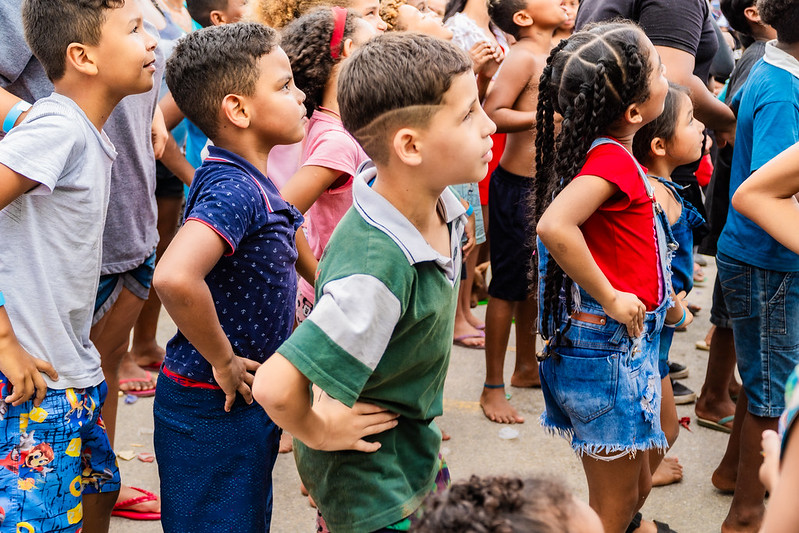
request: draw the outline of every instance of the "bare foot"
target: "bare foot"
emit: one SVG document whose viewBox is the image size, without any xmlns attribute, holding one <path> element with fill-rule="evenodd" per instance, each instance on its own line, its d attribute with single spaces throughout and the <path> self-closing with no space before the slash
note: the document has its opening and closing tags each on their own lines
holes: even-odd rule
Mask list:
<svg viewBox="0 0 799 533">
<path fill-rule="evenodd" d="M 724 494 L 730 494 L 734 493 L 735 489 L 737 474 L 736 472 L 729 472 L 721 468 L 720 466 L 712 473 L 711 482 L 715 488 Z"/>
<path fill-rule="evenodd" d="M 292 452 L 293 448 L 293 438 L 291 434 L 285 431 L 281 435 L 279 446 L 279 453 L 288 453 Z"/>
<path fill-rule="evenodd" d="M 486 417 L 493 422 L 509 424 L 524 422 L 524 417 L 520 416 L 514 408 L 510 404 L 505 395 L 504 389 L 490 389 L 484 388 L 480 400 L 480 405 Z"/>
<path fill-rule="evenodd" d="M 161 503 L 160 498 L 154 494 L 155 499 L 140 502 L 132 505 L 126 505 L 122 508 L 116 509 L 140 513 L 161 513 Z M 117 505 L 126 501 L 142 498 L 146 496 L 146 494 L 132 488 L 132 487 L 122 484 L 120 488 L 116 504 Z"/>
<path fill-rule="evenodd" d="M 123 357 L 119 371 L 120 387 L 120 391 L 124 393 L 133 392 L 139 392 L 154 389 L 156 386 L 156 380 L 151 373 L 137 365 L 134 361 L 130 353 L 126 353 Z"/>
<path fill-rule="evenodd" d="M 473 314 L 470 309 L 464 313 L 466 320 L 470 326 L 478 330 L 485 330 L 485 323 Z"/>
<path fill-rule="evenodd" d="M 521 371 L 516 371 L 512 376 L 510 382 L 513 387 L 526 388 L 537 388 L 541 386 L 540 381 L 540 377 L 538 371 L 537 362 L 535 366 Z"/>
<path fill-rule="evenodd" d="M 456 345 L 471 348 L 485 348 L 485 336 L 484 332 L 475 328 L 465 320 L 460 320 L 455 323 L 453 338 Z"/>
<path fill-rule="evenodd" d="M 652 486 L 664 486 L 680 482 L 683 477 L 683 468 L 677 457 L 666 457 L 661 462 L 652 477 Z"/>
<path fill-rule="evenodd" d="M 721 529 L 721 533 L 757 533 L 760 531 L 760 527 L 762 523 L 762 514 L 759 520 L 756 519 L 746 523 L 733 523 L 728 516 L 722 524 Z"/>
<path fill-rule="evenodd" d="M 134 345 L 130 352 L 132 357 L 137 365 L 147 368 L 154 369 L 163 362 L 165 355 L 165 349 L 159 345 L 154 339 L 152 342 L 144 345 Z"/>
</svg>

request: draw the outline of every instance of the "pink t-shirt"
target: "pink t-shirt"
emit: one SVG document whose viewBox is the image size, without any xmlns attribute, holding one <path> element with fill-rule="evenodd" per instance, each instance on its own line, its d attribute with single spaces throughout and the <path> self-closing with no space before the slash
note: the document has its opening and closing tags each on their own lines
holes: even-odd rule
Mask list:
<svg viewBox="0 0 799 533">
<path fill-rule="evenodd" d="M 345 129 L 340 119 L 316 109 L 308 122 L 301 160 L 301 166 L 319 166 L 339 171 L 349 176 L 345 184 L 334 189 L 328 189 L 315 201 L 306 214 L 307 239 L 315 257 L 319 259 L 337 224 L 352 205 L 352 194 L 353 178 L 359 166 L 369 158 L 358 143 Z M 314 302 L 314 290 L 305 280 L 300 279 L 300 288 L 303 296 L 309 301 Z"/>
<path fill-rule="evenodd" d="M 268 156 L 267 165 L 268 173 L 269 177 L 277 187 L 279 191 L 300 168 L 300 160 L 303 144 L 301 140 L 300 142 L 289 145 L 278 145 L 273 147 Z"/>
</svg>

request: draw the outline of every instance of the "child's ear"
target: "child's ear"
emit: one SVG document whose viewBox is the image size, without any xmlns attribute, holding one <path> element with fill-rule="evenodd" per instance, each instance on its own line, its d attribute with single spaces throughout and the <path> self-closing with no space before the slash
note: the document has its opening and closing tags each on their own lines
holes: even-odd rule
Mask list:
<svg viewBox="0 0 799 533">
<path fill-rule="evenodd" d="M 665 157 L 666 153 L 665 141 L 660 137 L 656 137 L 651 140 L 650 145 L 650 151 L 656 156 L 661 157 Z"/>
<path fill-rule="evenodd" d="M 212 26 L 217 26 L 222 25 L 228 23 L 227 18 L 223 12 L 218 10 L 212 10 L 209 14 L 209 18 Z"/>
<path fill-rule="evenodd" d="M 532 17 L 524 10 L 521 10 L 514 13 L 512 20 L 517 26 L 522 27 L 527 27 L 533 25 L 534 22 Z"/>
<path fill-rule="evenodd" d="M 744 14 L 747 20 L 752 23 L 757 24 L 763 24 L 759 14 L 759 11 L 755 3 L 751 6 L 744 9 Z"/>
<path fill-rule="evenodd" d="M 98 69 L 93 56 L 93 49 L 80 43 L 72 43 L 67 47 L 66 58 L 66 63 L 79 72 L 86 75 L 94 76 L 98 74 Z"/>
<path fill-rule="evenodd" d="M 241 96 L 233 94 L 229 94 L 222 100 L 221 111 L 223 117 L 229 121 L 233 126 L 244 129 L 248 128 L 250 124 L 250 114 L 247 108 L 244 100 Z"/>
<path fill-rule="evenodd" d="M 623 119 L 630 124 L 639 124 L 643 121 L 643 117 L 640 111 L 638 104 L 634 103 L 629 106 L 624 112 Z"/>
<path fill-rule="evenodd" d="M 343 43 L 341 57 L 346 58 L 350 56 L 354 50 L 355 46 L 354 45 L 354 41 L 350 38 L 346 38 Z"/>
<path fill-rule="evenodd" d="M 395 154 L 401 162 L 409 166 L 419 166 L 422 162 L 421 146 L 419 132 L 411 128 L 400 128 L 394 135 L 392 139 L 392 147 Z"/>
</svg>

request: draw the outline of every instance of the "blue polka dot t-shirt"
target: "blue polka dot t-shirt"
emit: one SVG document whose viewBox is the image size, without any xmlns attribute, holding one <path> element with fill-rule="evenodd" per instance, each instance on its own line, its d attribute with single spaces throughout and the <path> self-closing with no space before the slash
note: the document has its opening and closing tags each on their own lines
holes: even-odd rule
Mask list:
<svg viewBox="0 0 799 533">
<path fill-rule="evenodd" d="M 304 219 L 295 208 L 284 200 L 273 183 L 245 159 L 224 149 L 211 146 L 208 157 L 197 171 L 187 199 L 185 221 L 194 220 L 205 224 L 227 242 L 228 250 L 205 278 L 213 297 L 219 321 L 237 355 L 260 362 L 265 361 L 288 337 L 292 331 L 297 287 L 295 234 Z M 203 383 L 215 384 L 211 366 L 179 330 L 168 343 L 165 366 L 172 373 Z"/>
</svg>

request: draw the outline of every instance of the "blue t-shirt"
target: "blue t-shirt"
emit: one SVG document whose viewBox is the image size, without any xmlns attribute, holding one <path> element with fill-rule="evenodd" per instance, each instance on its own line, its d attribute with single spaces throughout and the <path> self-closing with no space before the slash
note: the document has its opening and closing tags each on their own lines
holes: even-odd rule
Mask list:
<svg viewBox="0 0 799 533">
<path fill-rule="evenodd" d="M 224 149 L 212 146 L 209 150 L 209 156 L 197 171 L 188 196 L 185 219 L 199 221 L 215 231 L 228 243 L 229 249 L 208 274 L 205 279 L 213 298 L 220 323 L 237 355 L 260 362 L 265 361 L 289 336 L 293 327 L 297 287 L 295 234 L 303 221 L 302 215 L 281 197 L 274 184 L 245 159 Z M 200 382 L 215 384 L 211 366 L 179 330 L 168 343 L 165 365 L 169 371 Z"/>
<path fill-rule="evenodd" d="M 732 107 L 738 107 L 738 118 L 730 182 L 730 198 L 745 179 L 767 162 L 799 140 L 799 61 L 769 43 L 764 58 L 758 61 L 752 69 L 745 85 L 733 98 Z M 725 225 L 718 242 L 718 251 L 740 261 L 762 269 L 784 272 L 799 272 L 799 256 L 780 244 L 757 225 L 730 206 Z"/>
</svg>

